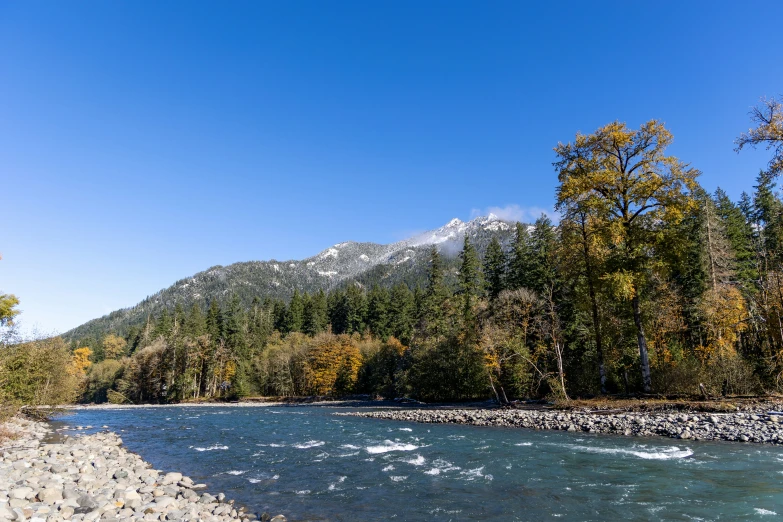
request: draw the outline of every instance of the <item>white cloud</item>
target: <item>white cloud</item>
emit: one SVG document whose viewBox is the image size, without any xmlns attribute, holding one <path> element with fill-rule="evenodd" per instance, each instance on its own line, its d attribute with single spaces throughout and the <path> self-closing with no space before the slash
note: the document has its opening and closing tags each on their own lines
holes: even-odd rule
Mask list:
<svg viewBox="0 0 783 522">
<path fill-rule="evenodd" d="M 471 217 L 485 216 L 491 213 L 503 220 L 510 221 L 518 221 L 524 223 L 532 223 L 544 213 L 555 223 L 559 221 L 559 214 L 552 209 L 534 206 L 529 207 L 525 207 L 515 204 L 508 204 L 502 207 L 492 206 L 482 209 L 471 209 Z"/>
</svg>

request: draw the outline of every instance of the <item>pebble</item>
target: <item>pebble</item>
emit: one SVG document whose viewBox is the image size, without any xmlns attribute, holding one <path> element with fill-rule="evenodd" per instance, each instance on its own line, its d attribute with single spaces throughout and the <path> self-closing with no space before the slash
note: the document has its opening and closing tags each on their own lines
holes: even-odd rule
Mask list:
<svg viewBox="0 0 783 522">
<path fill-rule="evenodd" d="M 121 438 L 111 431 L 66 438 L 62 443 L 43 443 L 50 431 L 47 424 L 16 417 L 2 426 L 17 435 L 0 443 L 0 520 L 48 522 L 79 521 L 164 521 L 169 520 L 223 522 L 232 521 L 249 522 L 258 517 L 237 507 L 223 494 L 198 493 L 195 489 L 206 487 L 177 472 L 161 474 L 138 456 L 124 449 Z M 271 520 L 283 522 L 286 518 L 279 515 Z"/>
<path fill-rule="evenodd" d="M 783 420 L 777 415 L 767 415 L 762 411 L 710 414 L 696 412 L 675 414 L 669 413 L 578 411 L 485 408 L 481 409 L 433 409 L 360 411 L 335 414 L 381 419 L 425 423 L 450 423 L 486 426 L 516 427 L 542 430 L 546 429 L 631 436 L 659 436 L 690 440 L 715 440 L 777 444 L 783 444 Z M 779 411 L 782 405 L 769 405 L 768 411 Z"/>
</svg>

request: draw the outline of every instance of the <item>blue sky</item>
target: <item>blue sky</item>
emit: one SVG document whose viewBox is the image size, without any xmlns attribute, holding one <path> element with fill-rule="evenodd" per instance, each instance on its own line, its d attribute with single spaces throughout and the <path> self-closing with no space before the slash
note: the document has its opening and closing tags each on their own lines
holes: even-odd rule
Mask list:
<svg viewBox="0 0 783 522">
<path fill-rule="evenodd" d="M 764 151 L 734 154 L 732 140 L 750 125 L 747 112 L 762 96 L 783 95 L 783 41 L 769 23 L 783 19 L 783 2 L 602 2 L 558 3 L 421 1 L 337 2 L 31 2 L 0 3 L 0 176 L 4 225 L 0 231 L 0 290 L 20 296 L 24 327 L 60 332 L 115 309 L 131 305 L 179 279 L 214 265 L 246 260 L 303 258 L 344 240 L 388 242 L 496 207 L 524 217 L 552 207 L 557 176 L 552 167 L 554 145 L 616 119 L 635 126 L 653 117 L 664 121 L 676 137 L 671 152 L 704 172 L 701 181 L 710 191 L 720 184 L 733 198 L 749 188 L 769 157 Z"/>
</svg>

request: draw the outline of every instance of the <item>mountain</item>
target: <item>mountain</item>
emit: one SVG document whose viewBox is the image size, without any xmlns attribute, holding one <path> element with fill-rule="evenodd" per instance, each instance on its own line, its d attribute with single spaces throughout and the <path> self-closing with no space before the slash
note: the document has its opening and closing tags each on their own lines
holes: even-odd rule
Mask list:
<svg viewBox="0 0 783 522">
<path fill-rule="evenodd" d="M 425 279 L 430 249 L 435 245 L 446 260 L 445 266 L 454 274 L 457 255 L 461 249 L 466 233 L 481 254 L 494 235 L 506 246 L 513 240 L 515 225 L 491 214 L 465 222 L 455 218 L 442 227 L 387 245 L 349 241 L 337 244 L 305 260 L 240 262 L 225 266 L 215 266 L 179 281 L 129 308 L 121 309 L 72 329 L 63 335 L 67 339 L 98 338 L 110 331 L 122 334 L 132 325 L 142 324 L 149 315 L 158 315 L 165 306 L 171 310 L 178 302 L 187 310 L 195 301 L 205 308 L 211 300 L 217 299 L 222 305 L 235 293 L 245 305 L 249 305 L 253 297 L 287 299 L 297 290 L 311 293 L 322 289 L 327 290 L 350 284 L 391 286 L 402 281 L 413 287 Z"/>
</svg>

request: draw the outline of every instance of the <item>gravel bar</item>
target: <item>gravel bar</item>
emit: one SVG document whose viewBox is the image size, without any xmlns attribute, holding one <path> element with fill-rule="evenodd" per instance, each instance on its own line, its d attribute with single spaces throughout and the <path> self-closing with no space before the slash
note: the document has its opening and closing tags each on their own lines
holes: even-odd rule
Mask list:
<svg viewBox="0 0 783 522">
<path fill-rule="evenodd" d="M 722 413 L 611 413 L 603 412 L 519 410 L 509 409 L 476 409 L 432 410 L 417 409 L 411 410 L 360 411 L 335 414 L 371 418 L 422 423 L 441 423 L 524 428 L 542 430 L 555 430 L 631 436 L 660 436 L 680 439 L 733 441 L 775 444 L 783 444 L 783 415 L 754 412 Z"/>
<path fill-rule="evenodd" d="M 123 448 L 121 438 L 110 431 L 64 438 L 61 443 L 44 443 L 51 430 L 47 424 L 15 417 L 2 427 L 16 435 L 0 444 L 0 520 L 41 522 L 76 521 L 116 521 L 127 520 L 162 521 L 171 520 L 212 522 L 235 521 L 250 522 L 258 517 L 254 514 L 245 512 L 244 508 L 237 507 L 221 493 L 215 495 L 202 491 L 206 487 L 177 472 L 161 473 L 137 455 Z M 285 517 L 279 515 L 270 519 L 269 514 L 262 514 L 261 521 L 285 522 Z"/>
</svg>

